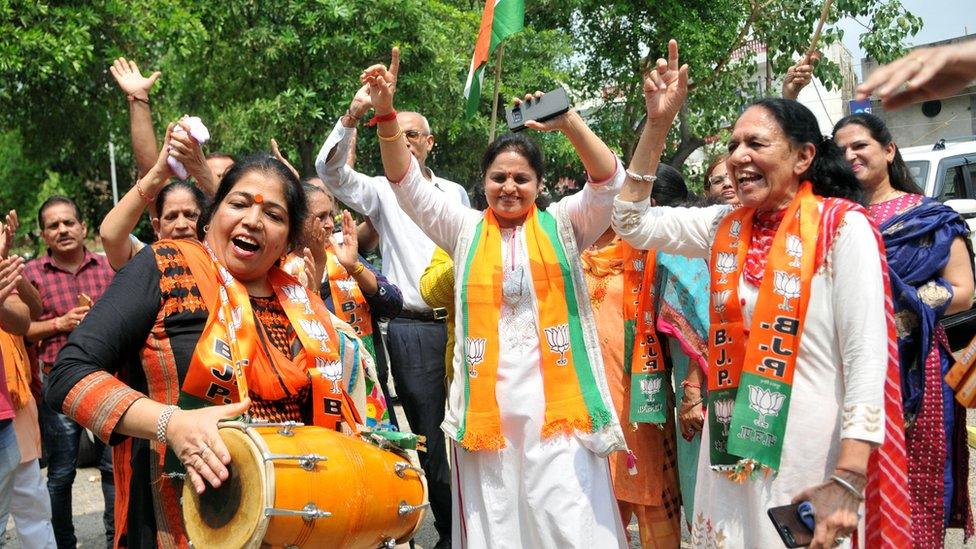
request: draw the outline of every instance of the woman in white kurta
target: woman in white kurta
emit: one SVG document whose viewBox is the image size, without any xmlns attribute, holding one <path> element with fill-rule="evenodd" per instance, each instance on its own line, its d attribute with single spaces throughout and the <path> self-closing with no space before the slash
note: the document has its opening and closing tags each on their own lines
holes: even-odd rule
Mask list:
<svg viewBox="0 0 976 549">
<path fill-rule="evenodd" d="M 607 229 L 614 199 L 625 175 L 617 157 L 587 127 L 575 110 L 541 124 L 529 121 L 528 127 L 544 131 L 560 130 L 573 144 L 591 179 L 582 191 L 541 211 L 534 206 L 542 181 L 542 157 L 534 142 L 520 134 L 504 135 L 489 146 L 482 163 L 488 210 L 482 213 L 453 204 L 423 180 L 392 112 L 392 78 L 383 66 L 373 66 L 364 73 L 377 114 L 384 167 L 402 208 L 455 261 L 457 320 L 454 371 L 443 428 L 453 442 L 453 542 L 455 547 L 544 548 L 624 547 L 625 538 L 614 498 L 606 456 L 625 447 L 603 372 L 602 360 L 579 257 L 579 248 L 588 246 Z M 567 372 L 575 370 L 570 390 L 589 394 L 592 415 L 583 423 L 551 419 L 564 400 L 546 399 Z M 490 334 L 482 333 L 480 356 L 468 330 L 484 319 L 472 318 L 478 302 L 467 297 L 482 281 L 499 307 L 482 308 L 478 314 L 491 316 Z M 560 307 L 574 311 L 566 321 L 577 338 L 565 347 L 550 337 L 549 313 Z M 566 280 L 565 293 L 541 291 L 539 274 Z M 540 272 L 537 252 L 550 245 L 560 258 Z M 478 420 L 476 405 L 496 414 L 500 426 Z M 485 389 L 485 376 L 494 381 L 489 388 L 490 402 L 474 394 Z M 571 359 L 574 370 L 566 370 L 566 359 L 548 362 L 561 352 Z M 496 354 L 485 353 L 495 344 Z"/>
<path fill-rule="evenodd" d="M 742 400 L 735 399 L 735 412 L 712 409 L 703 434 L 691 540 L 695 547 L 775 547 L 783 544 L 766 513 L 767 509 L 805 500 L 813 502 L 817 521 L 812 548 L 845 545 L 858 526 L 861 495 L 868 482 L 869 453 L 884 441 L 892 389 L 885 386 L 892 370 L 888 355 L 890 316 L 886 316 L 886 269 L 876 234 L 861 208 L 848 201 L 823 196 L 858 198 L 855 178 L 844 170 L 838 150 L 820 136 L 815 117 L 799 103 L 777 99 L 760 101 L 745 111 L 736 124 L 729 145 L 728 171 L 745 210 L 737 213 L 751 222 L 750 236 L 738 240 L 741 225 L 722 223 L 733 211 L 728 205 L 705 208 L 654 208 L 647 201 L 650 187 L 628 179 L 615 205 L 613 227 L 632 246 L 711 260 L 713 324 L 709 360 L 715 366 L 724 337 L 715 331 L 716 318 L 737 304 L 744 328 L 738 345 L 748 350 L 750 337 L 770 327 L 753 325 L 761 290 L 763 278 L 773 278 L 766 266 L 786 264 L 773 254 L 779 226 L 794 227 L 786 209 L 803 201 L 811 207 L 796 214 L 819 210 L 819 225 L 812 228 L 808 251 L 816 251 L 815 267 L 806 270 L 808 299 L 798 342 L 787 354 L 795 353 L 784 431 L 776 433 L 782 448 L 774 461 L 762 462 L 761 451 L 718 466 L 712 442 L 724 434 L 729 440 L 717 447 L 733 455 L 732 442 L 770 441 L 741 434 L 759 432 L 755 426 L 780 413 L 746 398 L 743 408 L 760 412 L 758 420 L 736 422 Z M 657 143 L 639 145 L 633 161 L 656 164 L 666 133 L 655 130 L 650 111 L 650 128 L 641 139 Z M 727 305 L 716 291 L 726 274 L 740 274 L 736 279 L 739 303 Z M 710 254 L 719 241 L 743 251 L 731 266 Z M 674 66 L 652 76 L 663 85 L 673 85 L 679 76 Z M 728 391 L 717 371 L 717 366 L 709 370 L 709 391 Z M 866 546 L 896 545 L 897 537 L 876 538 Z M 800 293 L 783 292 L 777 283 L 776 293 L 798 299 Z M 741 378 L 746 380 L 749 364 L 743 364 Z M 777 313 L 788 310 L 788 299 Z M 899 461 L 903 473 L 904 447 Z M 760 374 L 774 369 L 759 367 Z"/>
</svg>

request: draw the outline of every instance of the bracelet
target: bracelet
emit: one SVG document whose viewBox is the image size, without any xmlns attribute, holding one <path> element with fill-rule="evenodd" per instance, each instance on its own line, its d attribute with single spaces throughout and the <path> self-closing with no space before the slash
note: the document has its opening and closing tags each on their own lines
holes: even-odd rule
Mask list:
<svg viewBox="0 0 976 549">
<path fill-rule="evenodd" d="M 156 440 L 161 444 L 167 444 L 168 442 L 166 435 L 168 424 L 175 411 L 179 409 L 178 406 L 171 405 L 166 407 L 160 414 L 157 420 L 156 427 Z"/>
<path fill-rule="evenodd" d="M 361 116 L 357 116 L 353 114 L 351 108 L 349 110 L 348 108 L 344 116 L 348 117 L 356 121 L 357 123 L 361 121 Z"/>
<path fill-rule="evenodd" d="M 127 98 L 130 102 L 141 102 L 147 105 L 147 106 L 151 104 L 148 98 L 142 98 L 132 95 L 128 95 Z"/>
<path fill-rule="evenodd" d="M 155 199 L 155 196 L 150 197 L 143 191 L 138 180 L 135 185 L 135 186 L 140 197 L 148 204 L 152 203 Z"/>
<path fill-rule="evenodd" d="M 634 172 L 628 169 L 624 171 L 628 177 L 636 181 L 648 183 L 654 183 L 657 179 L 657 175 L 641 175 Z"/>
<path fill-rule="evenodd" d="M 365 265 L 361 262 L 357 262 L 356 266 L 353 268 L 352 272 L 348 273 L 352 276 L 354 276 L 359 274 L 365 270 Z"/>
<path fill-rule="evenodd" d="M 690 409 L 702 403 L 703 402 L 703 398 L 699 398 L 699 399 L 693 402 L 687 403 L 684 402 L 684 399 L 682 399 L 682 405 L 681 407 L 682 411 Z"/>
<path fill-rule="evenodd" d="M 682 387 L 687 387 L 700 389 L 701 385 L 698 383 L 694 383 L 687 380 L 685 380 L 679 385 Z"/>
<path fill-rule="evenodd" d="M 370 128 L 378 124 L 378 123 L 391 121 L 396 119 L 398 112 L 394 109 L 388 113 L 381 115 L 375 115 L 371 118 L 367 124 Z"/>
<path fill-rule="evenodd" d="M 381 141 L 386 142 L 394 142 L 399 140 L 404 133 L 401 127 L 396 134 L 392 136 L 383 136 L 377 132 L 377 136 Z"/>
<path fill-rule="evenodd" d="M 864 496 L 851 484 L 847 481 L 836 475 L 831 475 L 830 480 L 836 483 L 846 490 L 851 494 L 859 501 L 864 501 Z"/>
</svg>

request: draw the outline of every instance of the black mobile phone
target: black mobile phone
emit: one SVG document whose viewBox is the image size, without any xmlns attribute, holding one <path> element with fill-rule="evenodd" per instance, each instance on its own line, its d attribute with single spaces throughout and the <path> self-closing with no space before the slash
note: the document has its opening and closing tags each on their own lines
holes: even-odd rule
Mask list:
<svg viewBox="0 0 976 549">
<path fill-rule="evenodd" d="M 807 514 L 807 519 L 812 521 L 812 508 L 808 502 L 782 506 L 768 509 L 766 512 L 787 548 L 807 547 L 813 540 L 813 530 L 804 520 L 803 514 Z"/>
<path fill-rule="evenodd" d="M 506 109 L 506 119 L 509 129 L 515 133 L 524 129 L 526 121 L 532 120 L 543 122 L 567 112 L 570 107 L 569 99 L 566 91 L 561 86 L 544 94 L 542 98 L 529 101 L 523 101 L 520 105 L 511 107 Z"/>
</svg>

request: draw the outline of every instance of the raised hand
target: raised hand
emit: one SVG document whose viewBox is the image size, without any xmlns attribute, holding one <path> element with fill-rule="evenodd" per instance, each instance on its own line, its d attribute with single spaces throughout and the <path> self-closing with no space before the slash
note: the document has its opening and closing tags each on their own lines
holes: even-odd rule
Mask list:
<svg viewBox="0 0 976 549">
<path fill-rule="evenodd" d="M 351 216 L 348 211 L 343 211 L 341 224 L 342 234 L 342 242 L 340 243 L 330 240 L 332 243 L 332 248 L 338 262 L 348 271 L 353 271 L 356 267 L 359 261 L 357 228 Z"/>
<path fill-rule="evenodd" d="M 7 258 L 12 247 L 15 236 L 19 226 L 19 221 L 15 210 L 10 210 L 6 217 L 5 223 L 2 224 L 2 230 L 0 230 L 0 259 Z"/>
<path fill-rule="evenodd" d="M 527 120 L 524 127 L 544 132 L 561 131 L 565 131 L 569 125 L 569 119 L 572 113 L 576 112 L 572 109 L 563 114 L 542 122 L 534 120 Z M 524 99 L 517 97 L 513 99 L 513 105 L 518 106 L 525 102 L 529 102 L 541 99 L 545 95 L 544 92 L 536 91 L 537 92 L 525 94 Z"/>
<path fill-rule="evenodd" d="M 324 224 L 319 218 L 310 216 L 305 222 L 304 233 L 304 241 L 317 265 L 325 265 L 326 251 L 329 245 L 329 235 Z"/>
<path fill-rule="evenodd" d="M 0 303 L 3 303 L 11 294 L 21 279 L 24 266 L 24 260 L 20 257 L 15 255 L 0 260 Z"/>
<path fill-rule="evenodd" d="M 372 65 L 361 74 L 360 80 L 368 90 L 371 104 L 379 114 L 387 114 L 393 110 L 393 97 L 395 92 L 399 66 L 399 48 L 393 47 L 391 55 L 391 61 L 389 69 L 381 64 Z"/>
<path fill-rule="evenodd" d="M 679 52 L 677 42 L 673 39 L 668 42 L 668 60 L 658 59 L 655 69 L 651 70 L 645 77 L 643 87 L 648 120 L 652 122 L 662 122 L 669 126 L 683 105 L 687 95 L 688 87 L 688 65 L 679 65 Z"/>
<path fill-rule="evenodd" d="M 193 177 L 199 187 L 206 192 L 213 186 L 211 181 L 213 174 L 208 165 L 200 144 L 190 133 L 190 126 L 182 120 L 178 122 L 183 131 L 173 131 L 169 133 L 170 156 L 181 162 L 189 175 Z"/>
<path fill-rule="evenodd" d="M 188 479 L 192 484 L 197 494 L 203 493 L 206 487 L 205 481 L 215 488 L 228 478 L 228 471 L 226 467 L 231 461 L 231 457 L 218 432 L 218 424 L 220 420 L 234 418 L 246 412 L 250 405 L 250 400 L 243 402 L 191 410 L 177 410 L 172 416 L 167 426 L 166 437 L 168 444 L 186 468 Z"/>
<path fill-rule="evenodd" d="M 299 173 L 295 167 L 288 161 L 280 151 L 278 144 L 276 139 L 272 138 L 270 142 L 271 146 L 272 153 L 274 157 L 285 165 L 293 174 L 297 179 L 301 179 Z"/>
<path fill-rule="evenodd" d="M 784 98 L 796 100 L 801 90 L 812 81 L 813 73 L 813 65 L 820 57 L 818 53 L 814 53 L 809 59 L 806 57 L 788 69 L 782 88 L 782 94 Z"/>
<path fill-rule="evenodd" d="M 136 63 L 121 57 L 114 61 L 112 66 L 109 69 L 122 91 L 126 93 L 129 98 L 133 100 L 148 101 L 150 91 L 156 81 L 161 75 L 160 71 L 155 71 L 148 77 L 144 77 L 141 73 Z"/>
<path fill-rule="evenodd" d="M 967 41 L 962 43 L 914 50 L 905 56 L 874 71 L 856 90 L 856 99 L 863 100 L 874 94 L 880 97 L 885 109 L 894 109 L 920 101 L 945 97 L 960 91 L 976 78 L 976 41 Z"/>
</svg>

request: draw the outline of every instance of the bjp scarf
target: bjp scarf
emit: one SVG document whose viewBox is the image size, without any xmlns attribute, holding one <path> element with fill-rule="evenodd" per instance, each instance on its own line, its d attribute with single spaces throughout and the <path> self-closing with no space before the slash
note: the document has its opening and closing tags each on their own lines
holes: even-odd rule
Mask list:
<svg viewBox="0 0 976 549">
<path fill-rule="evenodd" d="M 330 289 L 336 315 L 352 327 L 356 334 L 363 342 L 370 355 L 375 359 L 376 354 L 372 333 L 372 321 L 369 308 L 361 289 L 356 281 L 337 260 L 335 254 L 327 253 L 327 270 Z"/>
<path fill-rule="evenodd" d="M 655 328 L 654 289 L 656 262 L 654 253 L 636 249 L 616 237 L 612 243 L 597 250 L 584 251 L 586 265 L 590 274 L 597 277 L 622 275 L 623 288 L 621 308 L 624 321 L 624 366 L 625 379 L 629 378 L 631 387 L 628 420 L 632 423 L 652 423 L 662 425 L 666 420 L 665 365 Z M 634 357 L 639 357 L 641 364 L 638 372 L 633 372 Z"/>
<path fill-rule="evenodd" d="M 349 406 L 354 413 L 355 408 L 342 389 L 342 364 L 339 351 L 339 339 L 322 300 L 310 293 L 293 277 L 274 267 L 268 275 L 275 294 L 303 347 L 293 361 L 267 342 L 269 338 L 260 323 L 256 321 L 246 289 L 221 265 L 211 250 L 195 242 L 172 241 L 184 255 L 210 311 L 207 323 L 196 347 L 180 391 L 179 406 L 184 409 L 227 404 L 247 398 L 252 391 L 261 400 L 277 400 L 294 395 L 307 383 L 311 373 L 314 424 L 334 429 L 339 427 L 341 406 Z"/>
<path fill-rule="evenodd" d="M 779 468 L 788 414 L 793 377 L 815 268 L 821 199 L 813 194 L 811 184 L 805 181 L 788 207 L 772 242 L 751 325 L 746 332 L 738 292 L 739 281 L 751 239 L 755 209 L 738 208 L 727 215 L 719 226 L 712 252 L 711 265 L 717 275 L 712 276 L 709 346 L 708 406 L 711 464 L 714 469 L 727 471 L 734 481 L 747 480 L 758 468 L 775 471 Z"/>
<path fill-rule="evenodd" d="M 595 432 L 609 424 L 613 415 L 604 405 L 594 378 L 585 345 L 576 290 L 566 252 L 559 238 L 556 220 L 552 215 L 532 207 L 524 223 L 525 238 L 537 311 L 545 409 L 542 438 L 581 432 Z M 471 451 L 503 448 L 505 444 L 496 397 L 497 370 L 500 357 L 499 331 L 503 276 L 501 229 L 490 208 L 477 227 L 468 256 L 464 259 L 466 267 L 461 291 L 461 323 L 464 343 L 465 411 L 458 434 L 459 444 Z M 513 261 L 513 269 L 524 268 Z"/>
</svg>

